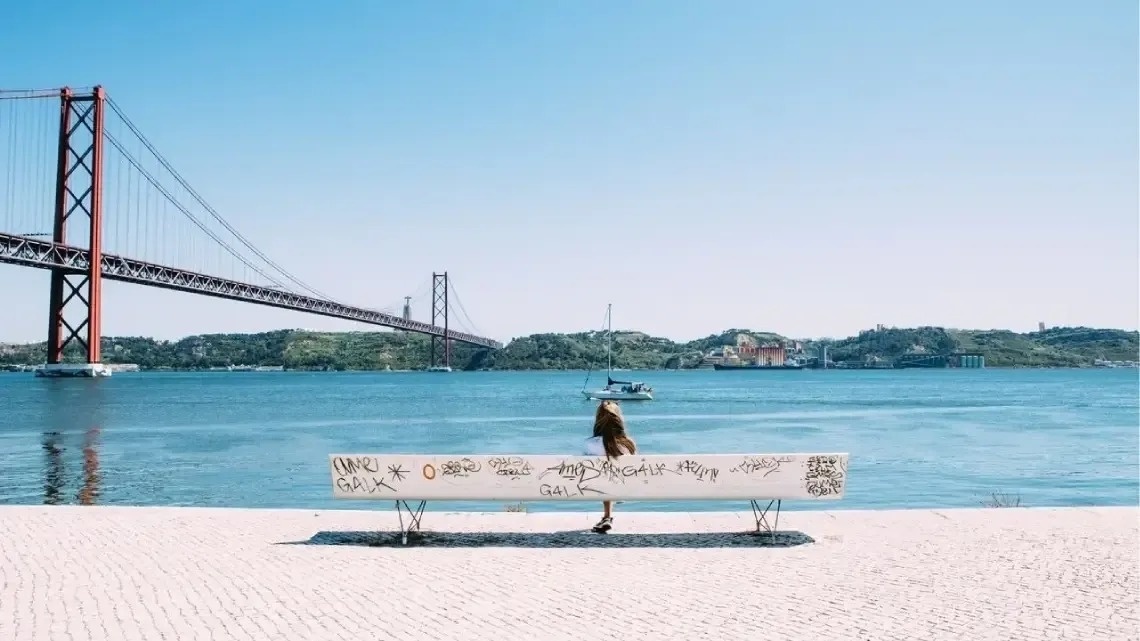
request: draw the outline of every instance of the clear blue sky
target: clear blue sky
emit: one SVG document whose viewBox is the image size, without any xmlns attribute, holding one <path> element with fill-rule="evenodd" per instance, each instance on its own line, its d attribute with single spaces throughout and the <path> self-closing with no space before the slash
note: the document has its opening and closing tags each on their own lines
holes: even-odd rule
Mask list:
<svg viewBox="0 0 1140 641">
<path fill-rule="evenodd" d="M 743 326 L 799 336 L 846 335 L 877 324 L 1032 329 L 1037 325 L 1138 326 L 1138 19 L 1136 2 L 891 2 L 835 3 L 518 1 L 382 4 L 378 2 L 5 3 L 0 39 L 5 88 L 103 84 L 195 188 L 266 253 L 317 288 L 360 306 L 386 306 L 423 283 L 433 270 L 449 270 L 477 329 L 498 338 L 600 327 L 607 301 L 614 303 L 615 325 L 682 339 Z M 105 333 L 157 336 L 280 328 L 368 329 L 353 323 L 113 283 L 107 291 Z M 0 265 L 0 340 L 42 340 L 46 333 L 47 273 Z M 430 301 L 420 298 L 417 314 L 426 317 Z"/>
</svg>

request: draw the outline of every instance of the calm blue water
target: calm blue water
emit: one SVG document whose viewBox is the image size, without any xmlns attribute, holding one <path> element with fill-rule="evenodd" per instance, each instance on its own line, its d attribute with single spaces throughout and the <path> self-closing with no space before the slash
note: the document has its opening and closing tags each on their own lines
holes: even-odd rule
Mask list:
<svg viewBox="0 0 1140 641">
<path fill-rule="evenodd" d="M 98 380 L 37 379 L 28 374 L 0 374 L 0 504 L 71 503 L 320 508 L 362 508 L 362 503 L 332 500 L 327 462 L 329 452 L 532 453 L 580 453 L 582 439 L 590 434 L 594 404 L 581 398 L 581 373 L 143 373 Z M 991 370 L 742 372 L 645 372 L 636 376 L 658 388 L 658 401 L 623 404 L 633 435 L 645 453 L 697 453 L 843 451 L 852 454 L 847 495 L 841 503 L 794 503 L 789 509 L 977 506 L 994 492 L 1017 494 L 1030 506 L 1136 504 L 1138 499 L 1138 376 L 1136 370 Z M 683 510 L 746 509 L 736 503 L 628 503 L 623 509 Z M 428 509 L 502 510 L 501 503 L 438 503 Z M 584 503 L 532 503 L 530 510 L 589 509 Z"/>
</svg>

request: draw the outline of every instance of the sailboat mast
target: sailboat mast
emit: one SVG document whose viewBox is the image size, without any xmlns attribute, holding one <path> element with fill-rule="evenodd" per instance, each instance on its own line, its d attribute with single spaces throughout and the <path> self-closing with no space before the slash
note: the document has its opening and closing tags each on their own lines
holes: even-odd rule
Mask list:
<svg viewBox="0 0 1140 641">
<path fill-rule="evenodd" d="M 607 384 L 612 375 L 612 303 L 607 305 Z"/>
</svg>

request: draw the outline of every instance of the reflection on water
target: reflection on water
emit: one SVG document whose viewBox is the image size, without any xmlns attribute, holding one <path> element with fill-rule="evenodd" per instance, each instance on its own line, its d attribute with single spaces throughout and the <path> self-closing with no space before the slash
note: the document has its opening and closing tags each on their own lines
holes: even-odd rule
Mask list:
<svg viewBox="0 0 1140 641">
<path fill-rule="evenodd" d="M 83 484 L 77 496 L 78 502 L 82 505 L 94 505 L 99 495 L 99 484 L 100 480 L 98 451 L 97 446 L 101 429 L 95 425 L 86 431 L 84 440 L 83 457 Z"/>
<path fill-rule="evenodd" d="M 101 479 L 98 449 L 101 433 L 103 397 L 100 379 L 73 381 L 65 379 L 41 379 L 49 385 L 44 411 L 45 424 L 54 429 L 42 433 L 42 448 L 44 452 L 44 504 L 53 505 L 69 502 L 65 494 L 69 485 L 67 453 L 68 436 L 77 435 L 82 429 L 82 475 L 77 481 L 79 487 L 74 500 L 81 505 L 95 505 L 99 496 Z M 80 386 L 68 388 L 63 385 L 79 382 Z"/>
<path fill-rule="evenodd" d="M 45 453 L 45 467 L 44 504 L 53 505 L 60 503 L 60 497 L 65 478 L 62 448 L 59 446 L 60 436 L 59 432 L 44 432 L 43 449 Z"/>
</svg>

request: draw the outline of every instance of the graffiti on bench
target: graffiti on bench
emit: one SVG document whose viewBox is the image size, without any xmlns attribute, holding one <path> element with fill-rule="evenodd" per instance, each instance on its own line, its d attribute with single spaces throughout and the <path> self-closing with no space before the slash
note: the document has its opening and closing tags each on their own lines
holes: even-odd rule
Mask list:
<svg viewBox="0 0 1140 641">
<path fill-rule="evenodd" d="M 668 500 L 754 498 L 789 499 L 839 499 L 843 496 L 847 474 L 848 454 L 667 455 L 632 455 L 613 459 L 591 456 L 526 455 L 483 455 L 447 456 L 395 454 L 347 455 L 337 453 L 329 456 L 335 498 L 453 500 L 596 500 L 608 498 Z"/>
</svg>

